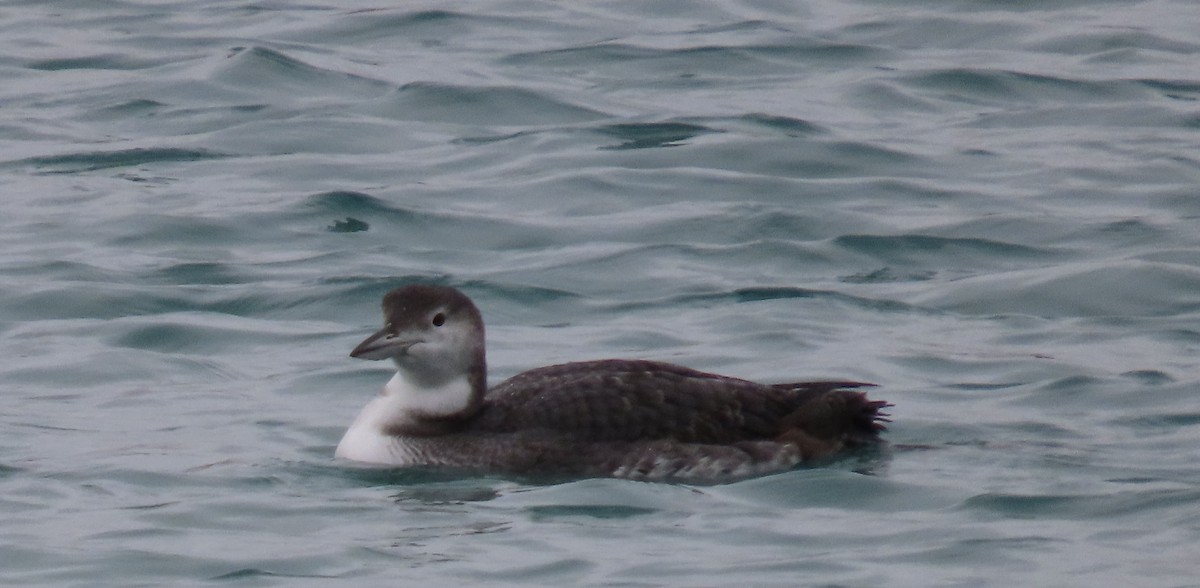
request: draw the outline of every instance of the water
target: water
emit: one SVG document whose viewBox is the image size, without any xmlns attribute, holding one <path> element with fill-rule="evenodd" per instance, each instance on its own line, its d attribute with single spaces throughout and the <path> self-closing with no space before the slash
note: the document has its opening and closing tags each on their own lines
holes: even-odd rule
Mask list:
<svg viewBox="0 0 1200 588">
<path fill-rule="evenodd" d="M 430 584 L 629 586 L 1186 586 L 1200 573 L 1200 230 L 1200 10 L 1189 2 L 845 2 L 555 3 L 514 1 L 408 4 L 184 1 L 172 2 L 8 2 L 0 7 L 0 355 L 0 514 L 0 580 L 19 586 Z M 560 483 L 360 470 L 331 459 L 342 430 L 387 377 L 385 367 L 345 357 L 378 324 L 378 297 L 391 286 L 418 279 L 458 285 L 477 299 L 489 323 L 492 380 L 550 362 L 615 356 L 657 358 L 756 379 L 845 378 L 881 383 L 875 394 L 896 404 L 888 449 L 828 466 L 713 487 L 588 480 Z"/>
</svg>

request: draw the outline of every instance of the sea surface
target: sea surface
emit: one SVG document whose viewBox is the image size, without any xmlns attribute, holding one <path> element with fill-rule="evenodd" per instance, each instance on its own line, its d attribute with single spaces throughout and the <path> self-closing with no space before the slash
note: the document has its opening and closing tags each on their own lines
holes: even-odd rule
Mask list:
<svg viewBox="0 0 1200 588">
<path fill-rule="evenodd" d="M 1200 585 L 1200 4 L 1187 0 L 827 0 L 322 2 L 305 0 L 5 1 L 0 6 L 0 581 L 13 586 L 655 586 L 1168 587 Z M 652 358 L 762 381 L 839 378 L 878 383 L 871 395 L 895 403 L 886 447 L 821 466 L 727 484 L 668 484 L 599 479 L 554 482 L 361 468 L 332 458 L 339 435 L 390 375 L 385 364 L 349 359 L 348 350 L 380 325 L 379 299 L 390 287 L 417 281 L 455 285 L 476 299 L 488 322 L 491 382 L 542 364 L 607 357 Z"/>
</svg>

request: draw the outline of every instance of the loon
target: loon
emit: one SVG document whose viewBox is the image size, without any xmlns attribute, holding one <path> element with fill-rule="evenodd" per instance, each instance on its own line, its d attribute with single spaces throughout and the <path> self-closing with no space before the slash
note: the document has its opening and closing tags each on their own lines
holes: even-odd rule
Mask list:
<svg viewBox="0 0 1200 588">
<path fill-rule="evenodd" d="M 869 398 L 856 389 L 873 385 L 849 380 L 762 384 L 656 361 L 613 359 L 568 363 L 528 370 L 487 389 L 484 324 L 479 310 L 467 296 L 453 287 L 419 284 L 397 288 L 383 296 L 384 327 L 358 344 L 349 356 L 369 360 L 393 360 L 397 371 L 380 393 L 365 406 L 336 447 L 337 458 L 391 467 L 442 467 L 484 473 L 693 481 L 734 480 L 783 471 L 857 447 L 877 443 L 888 419 L 881 411 L 892 404 Z"/>
</svg>

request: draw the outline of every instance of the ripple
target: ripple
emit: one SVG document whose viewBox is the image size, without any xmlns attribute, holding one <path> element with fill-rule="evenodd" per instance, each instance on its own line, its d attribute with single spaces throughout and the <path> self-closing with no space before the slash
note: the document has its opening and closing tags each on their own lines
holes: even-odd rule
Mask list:
<svg viewBox="0 0 1200 588">
<path fill-rule="evenodd" d="M 960 238 L 910 234 L 906 235 L 844 235 L 833 239 L 834 244 L 855 252 L 868 255 L 886 264 L 915 265 L 922 258 L 933 260 L 951 257 L 957 264 L 969 265 L 972 258 L 978 264 L 1003 260 L 1007 263 L 1014 259 L 1036 259 L 1053 257 L 1054 252 L 1047 249 L 981 238 Z"/>
<path fill-rule="evenodd" d="M 362 192 L 343 190 L 337 190 L 310 195 L 305 199 L 304 206 L 310 208 L 318 210 L 323 214 L 328 213 L 336 215 L 350 214 L 357 215 L 374 215 L 378 214 L 390 216 L 398 215 L 406 217 L 412 214 L 392 206 L 382 199 Z"/>
<path fill-rule="evenodd" d="M 796 137 L 819 134 L 827 132 L 825 128 L 810 121 L 792 117 L 759 113 L 750 113 L 737 117 L 737 120 L 745 121 L 759 126 L 780 132 L 787 136 Z"/>
<path fill-rule="evenodd" d="M 1027 314 L 1046 317 L 1163 316 L 1180 315 L 1200 310 L 1200 272 L 1196 267 L 1173 264 L 1126 261 L 1101 264 L 1077 264 L 1049 269 L 1025 270 L 967 279 L 956 282 L 952 290 L 925 297 L 925 303 L 942 308 L 973 314 Z"/>
<path fill-rule="evenodd" d="M 1121 492 L 1109 494 L 1085 494 L 1077 495 L 1067 494 L 1025 495 L 1002 493 L 990 493 L 974 496 L 963 503 L 962 508 L 987 512 L 1007 518 L 1020 519 L 1047 519 L 1054 520 L 1105 517 L 1117 517 L 1150 510 L 1165 509 L 1195 501 L 1200 496 L 1200 492 L 1193 490 L 1153 490 L 1146 492 Z"/>
<path fill-rule="evenodd" d="M 774 43 L 762 43 L 731 46 L 721 45 L 663 48 L 614 42 L 533 52 L 516 53 L 504 58 L 504 62 L 512 65 L 563 68 L 578 63 L 589 63 L 604 70 L 618 65 L 632 68 L 641 75 L 665 71 L 714 74 L 723 77 L 748 77 L 789 70 L 815 63 L 843 64 L 880 55 L 876 48 L 849 43 L 832 42 L 821 39 L 800 37 Z"/>
<path fill-rule="evenodd" d="M 120 54 L 106 54 L 81 57 L 36 60 L 29 62 L 26 66 L 31 69 L 46 71 L 59 71 L 79 69 L 119 70 L 137 70 L 155 67 L 170 62 L 166 60 L 138 59 L 128 55 Z"/>
<path fill-rule="evenodd" d="M 254 279 L 226 263 L 216 262 L 185 262 L 172 264 L 152 270 L 145 276 L 154 282 L 183 285 L 229 285 L 245 283 Z"/>
<path fill-rule="evenodd" d="M 1143 30 L 1118 30 L 1095 30 L 1086 32 L 1059 34 L 1048 40 L 1029 44 L 1028 49 L 1032 51 L 1042 51 L 1098 57 L 1111 55 L 1114 50 L 1144 50 L 1190 55 L 1200 52 L 1200 44 L 1172 39 Z"/>
<path fill-rule="evenodd" d="M 1182 80 L 1154 79 L 1143 79 L 1138 82 L 1161 93 L 1165 97 L 1186 102 L 1193 102 L 1200 101 L 1200 83 Z"/>
<path fill-rule="evenodd" d="M 713 129 L 693 124 L 673 122 L 663 123 L 631 123 L 604 125 L 598 128 L 599 132 L 616 137 L 624 141 L 618 145 L 603 147 L 601 149 L 638 149 L 668 147 L 681 145 L 688 140 L 703 134 L 719 132 Z"/>
<path fill-rule="evenodd" d="M 558 99 L 544 93 L 518 87 L 486 86 L 478 87 L 430 82 L 413 82 L 404 85 L 373 110 L 377 115 L 395 120 L 421 120 L 499 126 L 541 124 L 581 123 L 604 117 L 603 113 Z"/>
<path fill-rule="evenodd" d="M 912 88 L 920 88 L 924 94 L 934 90 L 943 92 L 945 96 L 960 100 L 1011 103 L 1015 101 L 1036 102 L 1056 102 L 1068 100 L 1078 103 L 1136 99 L 1140 94 L 1137 84 L 1122 80 L 1106 81 L 1077 80 L 1060 77 L 1026 73 L 1022 72 L 959 68 L 938 70 L 910 76 L 904 82 Z"/>
<path fill-rule="evenodd" d="M 259 46 L 235 47 L 226 61 L 211 74 L 210 79 L 215 82 L 250 91 L 257 95 L 268 94 L 299 100 L 310 100 L 316 97 L 344 97 L 381 96 L 390 91 L 390 86 L 384 82 L 349 73 L 307 63 L 280 50 Z"/>
<path fill-rule="evenodd" d="M 226 158 L 228 154 L 202 149 L 193 149 L 161 147 L 137 148 L 108 151 L 92 151 L 33 157 L 17 161 L 17 164 L 30 165 L 39 169 L 40 173 L 53 174 L 71 174 L 120 167 L 131 167 L 166 162 L 194 162 Z"/>
</svg>

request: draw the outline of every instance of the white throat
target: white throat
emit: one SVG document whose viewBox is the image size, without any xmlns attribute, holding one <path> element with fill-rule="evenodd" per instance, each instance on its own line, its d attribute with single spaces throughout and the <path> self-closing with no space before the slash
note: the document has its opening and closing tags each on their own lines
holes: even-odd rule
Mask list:
<svg viewBox="0 0 1200 588">
<path fill-rule="evenodd" d="M 411 415 L 432 416 L 448 416 L 466 409 L 470 403 L 472 392 L 471 384 L 465 374 L 433 387 L 425 387 L 415 382 L 402 370 L 398 370 L 383 388 L 382 397 L 392 398 L 392 404 Z"/>
<path fill-rule="evenodd" d="M 472 387 L 465 374 L 435 387 L 421 387 L 407 377 L 403 370 L 399 370 L 387 383 L 380 394 L 373 399 L 363 408 L 338 445 L 336 456 L 362 462 L 393 464 L 403 461 L 401 444 L 397 442 L 399 438 L 388 431 L 394 431 L 406 424 L 418 422 L 423 417 L 449 416 L 467 409 L 472 399 Z"/>
</svg>

